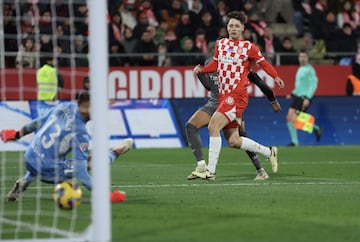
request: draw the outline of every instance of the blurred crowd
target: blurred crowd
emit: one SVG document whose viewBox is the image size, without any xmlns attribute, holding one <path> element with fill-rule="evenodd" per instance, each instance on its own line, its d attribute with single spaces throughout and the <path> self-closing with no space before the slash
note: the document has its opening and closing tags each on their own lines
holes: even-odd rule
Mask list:
<svg viewBox="0 0 360 242">
<path fill-rule="evenodd" d="M 360 61 L 360 45 L 358 39 L 360 32 L 360 0 L 194 0 L 108 0 L 108 36 L 109 66 L 146 66 L 193 65 L 201 63 L 210 56 L 218 38 L 227 36 L 226 25 L 226 13 L 235 10 L 244 12 L 248 16 L 244 38 L 256 43 L 271 62 L 275 62 L 276 53 L 282 53 L 279 64 L 297 64 L 297 49 L 294 45 L 294 41 L 303 40 L 304 47 L 313 53 L 312 58 L 334 58 L 338 64 L 350 64 L 355 61 Z M 3 24 L 5 36 L 4 42 L 6 54 L 5 61 L 6 67 L 39 67 L 42 57 L 55 54 L 58 66 L 88 66 L 88 11 L 88 7 L 85 0 L 39 0 L 17 1 L 3 0 Z M 271 25 L 276 23 L 290 24 L 296 27 L 296 36 L 276 36 Z M 345 53 L 342 55 L 330 55 L 339 52 Z"/>
</svg>

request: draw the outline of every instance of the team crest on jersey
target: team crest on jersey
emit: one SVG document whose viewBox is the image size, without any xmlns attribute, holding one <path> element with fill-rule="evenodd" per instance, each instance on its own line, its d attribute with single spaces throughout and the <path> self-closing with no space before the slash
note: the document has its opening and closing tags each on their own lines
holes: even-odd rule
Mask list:
<svg viewBox="0 0 360 242">
<path fill-rule="evenodd" d="M 231 105 L 235 102 L 234 101 L 233 97 L 230 96 L 226 98 L 226 103 L 230 105 Z"/>
<path fill-rule="evenodd" d="M 80 150 L 82 151 L 86 151 L 87 150 L 88 144 L 86 143 L 81 143 L 79 146 Z"/>
</svg>

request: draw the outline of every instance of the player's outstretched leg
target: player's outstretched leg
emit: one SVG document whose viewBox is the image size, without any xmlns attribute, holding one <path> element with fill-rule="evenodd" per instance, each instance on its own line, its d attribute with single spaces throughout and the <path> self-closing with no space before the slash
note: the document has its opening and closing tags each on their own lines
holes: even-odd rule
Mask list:
<svg viewBox="0 0 360 242">
<path fill-rule="evenodd" d="M 134 141 L 132 138 L 129 138 L 122 140 L 120 144 L 117 148 L 113 148 L 112 151 L 118 156 L 126 153 L 127 152 L 133 147 Z"/>
<path fill-rule="evenodd" d="M 272 170 L 275 174 L 278 170 L 278 163 L 277 161 L 278 151 L 276 147 L 270 147 L 264 146 L 246 137 L 241 137 L 242 141 L 241 146 L 240 148 L 246 151 L 249 151 L 261 154 L 265 156 L 270 161 L 272 168 Z"/>
<path fill-rule="evenodd" d="M 15 183 L 12 189 L 7 195 L 7 201 L 11 202 L 15 202 L 16 201 L 21 197 L 22 193 L 26 190 L 27 186 L 26 182 L 23 178 L 19 178 Z"/>
<path fill-rule="evenodd" d="M 254 180 L 265 180 L 269 179 L 269 176 L 265 170 L 262 166 L 261 162 L 259 158 L 256 153 L 250 151 L 246 151 L 247 154 L 256 169 L 256 178 L 255 176 Z M 242 137 L 248 137 L 247 134 L 246 130 L 245 132 L 245 127 L 244 120 L 243 122 L 239 129 L 239 135 Z"/>
</svg>

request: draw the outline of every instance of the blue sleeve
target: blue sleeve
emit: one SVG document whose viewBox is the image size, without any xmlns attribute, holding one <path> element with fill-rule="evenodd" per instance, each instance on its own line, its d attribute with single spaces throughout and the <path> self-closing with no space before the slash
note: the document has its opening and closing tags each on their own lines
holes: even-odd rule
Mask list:
<svg viewBox="0 0 360 242">
<path fill-rule="evenodd" d="M 91 181 L 91 177 L 87 169 L 87 160 L 75 160 L 75 176 L 78 181 L 89 190 L 91 191 L 92 187 Z"/>
<path fill-rule="evenodd" d="M 88 151 L 90 138 L 86 131 L 82 132 L 80 132 L 73 138 L 72 143 L 72 152 L 75 171 L 75 176 L 87 189 L 91 190 L 92 188 L 91 181 L 91 177 L 88 172 L 87 167 Z"/>
<path fill-rule="evenodd" d="M 48 112 L 42 116 L 39 117 L 33 120 L 27 124 L 25 126 L 26 134 L 31 133 L 37 129 L 39 129 L 46 121 L 52 112 L 50 111 Z"/>
</svg>

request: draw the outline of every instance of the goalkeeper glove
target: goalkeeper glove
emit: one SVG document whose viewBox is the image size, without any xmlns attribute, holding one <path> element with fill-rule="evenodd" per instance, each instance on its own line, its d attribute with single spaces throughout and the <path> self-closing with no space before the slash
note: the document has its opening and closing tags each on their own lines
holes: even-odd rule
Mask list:
<svg viewBox="0 0 360 242">
<path fill-rule="evenodd" d="M 1 141 L 2 140 L 4 142 L 12 141 L 17 140 L 21 137 L 20 136 L 19 132 L 13 129 L 5 129 L 0 132 Z"/>
<path fill-rule="evenodd" d="M 116 203 L 120 202 L 124 202 L 126 198 L 126 193 L 122 191 L 118 190 L 115 190 L 110 193 L 110 198 L 111 202 Z"/>
</svg>

